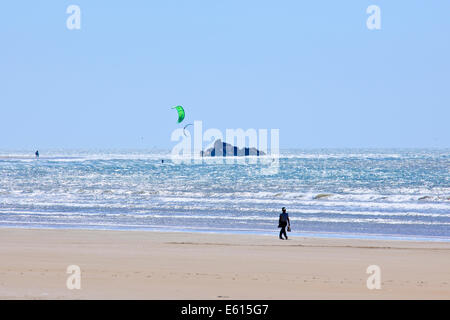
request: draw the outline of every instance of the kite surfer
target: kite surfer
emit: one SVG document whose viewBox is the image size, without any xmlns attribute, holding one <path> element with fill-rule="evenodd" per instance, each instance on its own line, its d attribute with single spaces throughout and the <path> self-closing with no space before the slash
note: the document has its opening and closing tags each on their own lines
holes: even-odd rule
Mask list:
<svg viewBox="0 0 450 320">
<path fill-rule="evenodd" d="M 283 236 L 284 234 L 285 240 L 289 240 L 288 239 L 286 232 L 286 227 L 288 227 L 288 231 L 290 231 L 290 222 L 289 217 L 286 211 L 286 208 L 284 207 L 282 208 L 282 212 L 280 215 L 279 219 L 279 223 L 278 227 L 281 228 L 279 236 L 280 237 L 278 238 L 283 240 L 282 234 Z"/>
<path fill-rule="evenodd" d="M 35 153 L 35 157 L 38 158 L 39 158 L 39 153 L 38 149 Z"/>
</svg>

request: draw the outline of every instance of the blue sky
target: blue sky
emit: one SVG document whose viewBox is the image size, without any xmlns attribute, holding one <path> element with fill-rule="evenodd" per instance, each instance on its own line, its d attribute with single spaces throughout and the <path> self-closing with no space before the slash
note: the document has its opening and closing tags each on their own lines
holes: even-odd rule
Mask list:
<svg viewBox="0 0 450 320">
<path fill-rule="evenodd" d="M 286 148 L 356 147 L 450 147 L 450 60 L 450 1 L 249 1 L 64 1 L 3 1 L 0 7 L 0 148 L 124 148 L 171 147 L 176 143 L 170 141 L 170 133 L 179 126 L 172 106 L 182 104 L 187 112 L 186 123 L 202 119 L 204 128 L 257 128 L 280 128 L 280 146 Z M 81 7 L 81 30 L 66 29 L 67 8 L 71 3 Z M 368 30 L 366 8 L 373 3 L 381 8 L 381 30 Z"/>
</svg>

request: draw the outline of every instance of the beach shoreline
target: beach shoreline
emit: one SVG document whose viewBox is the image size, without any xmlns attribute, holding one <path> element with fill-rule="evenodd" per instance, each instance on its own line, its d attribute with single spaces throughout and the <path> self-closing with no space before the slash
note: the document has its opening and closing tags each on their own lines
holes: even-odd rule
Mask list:
<svg viewBox="0 0 450 320">
<path fill-rule="evenodd" d="M 133 232 L 180 233 L 230 235 L 228 236 L 240 235 L 274 237 L 280 230 L 252 230 L 230 229 L 219 229 L 212 227 L 202 229 L 194 228 L 185 228 L 169 226 L 148 226 L 144 227 L 114 226 L 107 226 L 103 225 L 93 226 L 74 226 L 70 225 L 62 227 L 60 226 L 55 227 L 47 225 L 42 226 L 40 225 L 35 226 L 14 224 L 13 226 L 5 225 L 0 225 L 0 230 L 5 229 L 43 230 L 68 230 L 91 231 L 118 231 Z M 287 235 L 297 238 L 326 239 L 351 240 L 373 240 L 388 241 L 419 242 L 425 242 L 450 243 L 450 238 L 438 236 L 404 235 L 378 234 L 346 233 L 317 232 L 305 231 L 296 231 L 294 230 Z"/>
<path fill-rule="evenodd" d="M 421 242 L 394 240 L 340 239 L 293 237 L 287 241 L 279 240 L 276 231 L 272 236 L 245 234 L 92 230 L 0 228 L 0 299 L 450 299 L 450 242 Z M 71 265 L 79 266 L 81 271 L 81 289 L 68 290 L 66 283 L 68 276 L 67 267 Z M 368 290 L 366 283 L 368 277 L 367 268 L 372 265 L 380 266 L 381 289 Z"/>
</svg>

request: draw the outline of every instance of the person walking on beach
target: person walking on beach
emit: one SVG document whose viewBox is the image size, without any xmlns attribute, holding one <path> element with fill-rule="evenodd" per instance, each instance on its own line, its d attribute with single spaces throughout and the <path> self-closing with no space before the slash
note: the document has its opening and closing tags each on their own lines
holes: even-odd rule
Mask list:
<svg viewBox="0 0 450 320">
<path fill-rule="evenodd" d="M 284 235 L 286 241 L 288 239 L 286 231 L 286 227 L 288 227 L 289 230 L 290 228 L 290 222 L 289 217 L 286 211 L 286 209 L 284 206 L 282 209 L 282 213 L 280 214 L 279 221 L 279 226 L 277 227 L 281 228 L 279 236 L 279 238 L 283 240 L 283 238 L 282 236 Z"/>
</svg>

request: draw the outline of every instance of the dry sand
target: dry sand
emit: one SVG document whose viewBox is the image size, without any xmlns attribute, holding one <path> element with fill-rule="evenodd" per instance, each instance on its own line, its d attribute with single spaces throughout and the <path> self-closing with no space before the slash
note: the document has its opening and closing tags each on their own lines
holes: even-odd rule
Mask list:
<svg viewBox="0 0 450 320">
<path fill-rule="evenodd" d="M 124 231 L 0 229 L 0 299 L 7 299 L 450 299 L 450 243 L 364 240 L 349 240 L 298 238 L 286 241 L 278 240 L 276 232 L 271 236 Z M 65 269 L 70 265 L 78 265 L 81 269 L 81 290 L 67 290 L 66 281 L 69 276 Z M 381 290 L 369 290 L 365 284 L 369 275 L 365 272 L 369 265 L 378 265 L 381 269 Z"/>
</svg>

